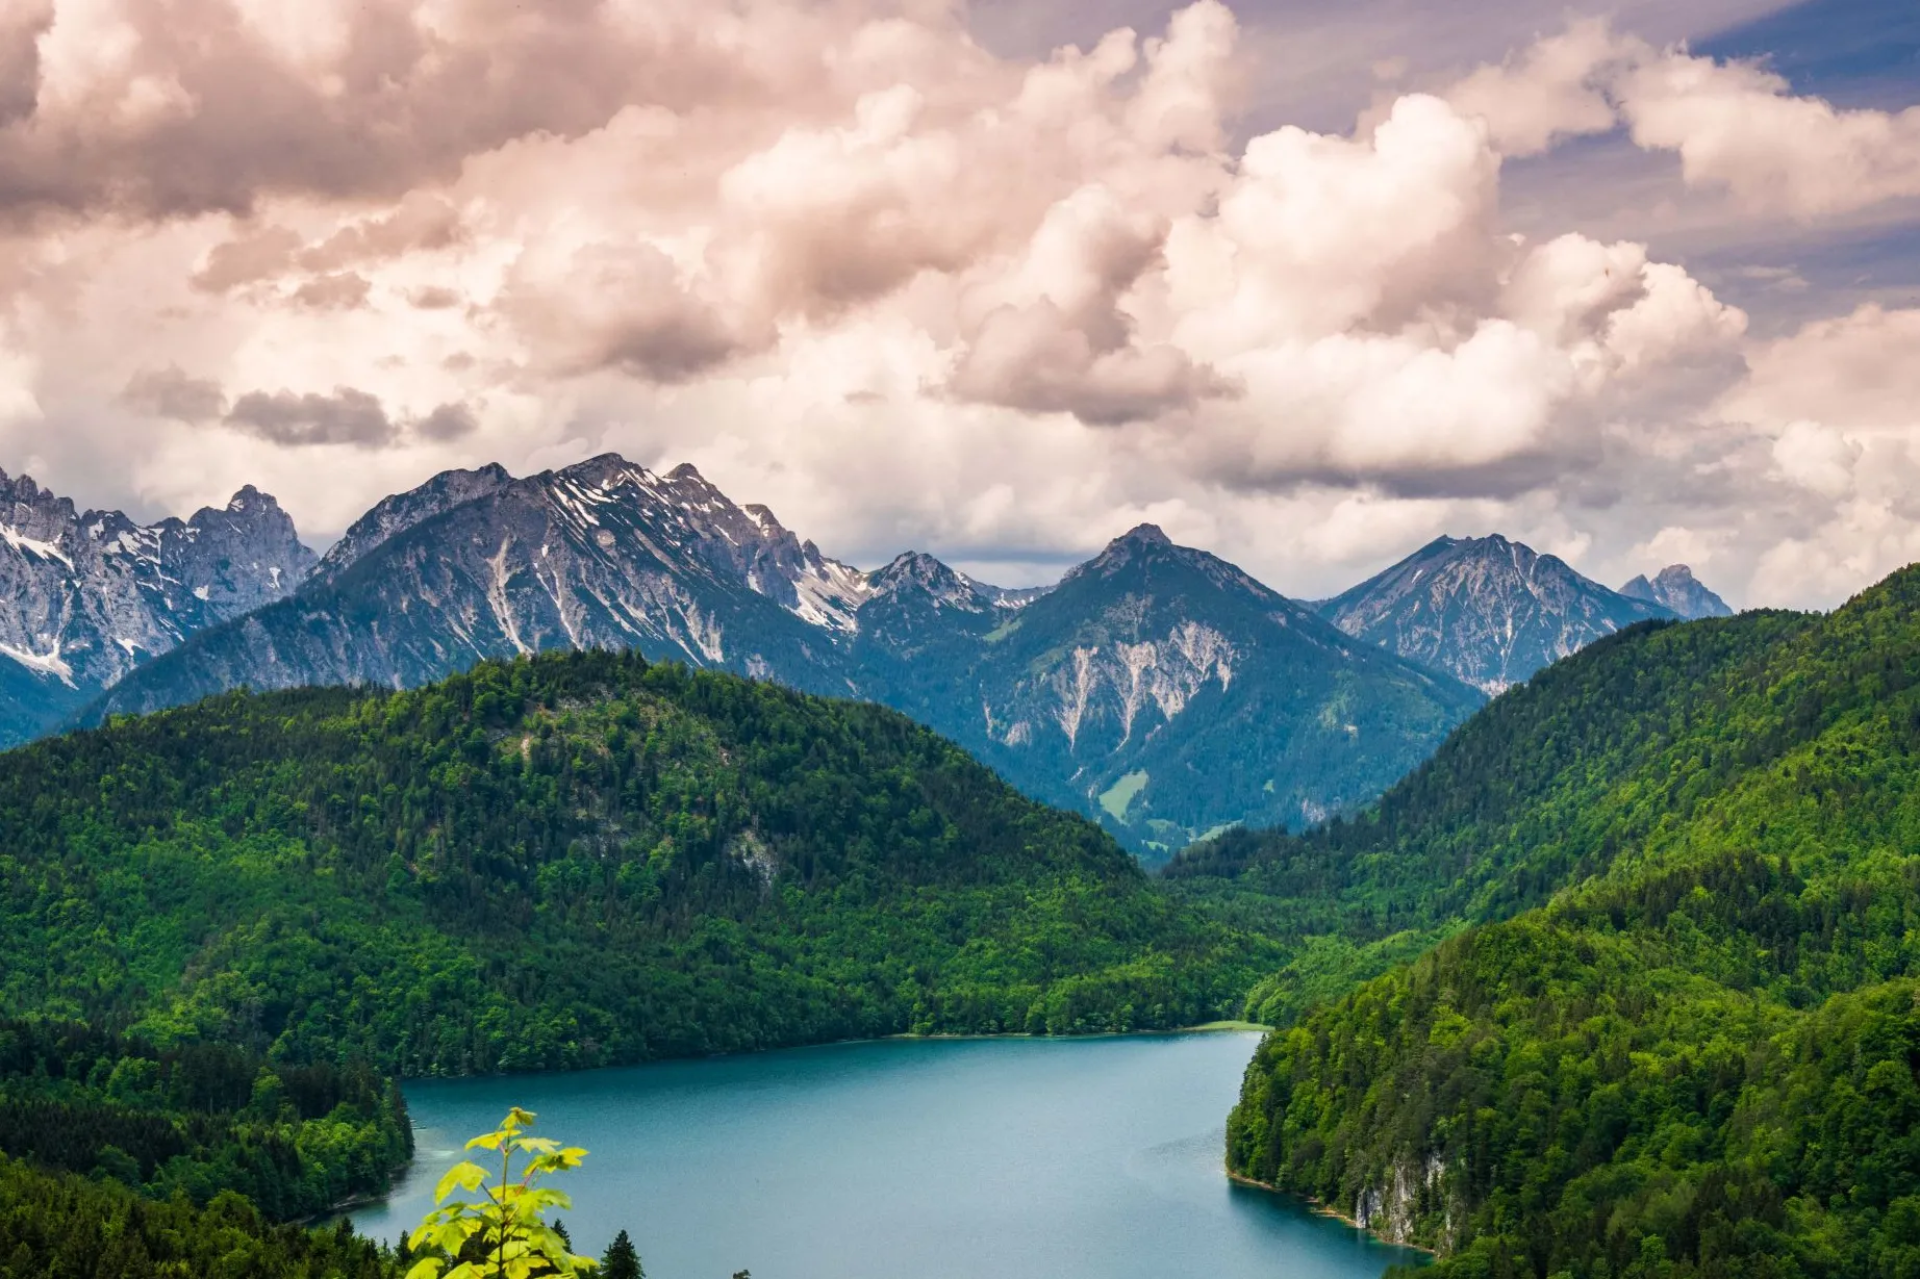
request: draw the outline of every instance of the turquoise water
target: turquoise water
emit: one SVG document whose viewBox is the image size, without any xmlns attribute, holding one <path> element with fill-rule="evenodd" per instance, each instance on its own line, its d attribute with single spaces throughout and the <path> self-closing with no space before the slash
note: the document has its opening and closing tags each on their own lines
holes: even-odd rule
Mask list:
<svg viewBox="0 0 1920 1279">
<path fill-rule="evenodd" d="M 571 1074 L 412 1084 L 407 1089 L 421 1154 L 390 1201 L 354 1213 L 359 1229 L 390 1240 L 428 1209 L 432 1186 L 467 1136 L 491 1129 L 511 1103 L 539 1112 L 539 1130 L 591 1149 L 585 1168 L 562 1179 L 576 1203 L 565 1219 L 577 1247 L 597 1254 L 621 1226 L 631 1231 L 651 1279 L 723 1279 L 747 1267 L 757 1279 L 1376 1279 L 1387 1266 L 1412 1257 L 1282 1198 L 1229 1184 L 1222 1171 L 1224 1124 L 1257 1035 L 1212 1033 L 1082 1040 L 889 1041 Z"/>
</svg>

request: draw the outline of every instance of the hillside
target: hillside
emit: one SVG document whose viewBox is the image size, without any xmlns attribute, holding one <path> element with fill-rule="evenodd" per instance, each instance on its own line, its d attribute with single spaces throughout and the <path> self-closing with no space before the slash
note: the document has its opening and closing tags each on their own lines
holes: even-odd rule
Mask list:
<svg viewBox="0 0 1920 1279">
<path fill-rule="evenodd" d="M 1365 802 L 1424 757 L 1449 729 L 1481 704 L 1477 691 L 1350 638 L 1216 556 L 1174 544 L 1154 526 L 1141 526 L 1118 539 L 1042 597 L 994 618 L 975 610 L 945 628 L 976 638 L 910 650 L 910 663 L 885 683 L 890 698 L 969 747 L 1030 793 L 1090 811 L 1136 847 L 1162 857 L 1194 838 L 1241 821 L 1299 827 Z"/>
<path fill-rule="evenodd" d="M 1437 1275 L 1891 1275 L 1920 1273 L 1920 1156 L 1916 977 L 1920 970 L 1920 570 L 1905 570 L 1826 618 L 1773 614 L 1629 631 L 1571 659 L 1497 701 L 1364 820 L 1306 840 L 1252 837 L 1184 867 L 1197 882 L 1220 874 L 1247 891 L 1338 864 L 1341 882 L 1322 910 L 1448 933 L 1447 912 L 1483 921 L 1343 997 L 1307 1010 L 1261 1048 L 1230 1126 L 1230 1162 L 1241 1174 L 1334 1203 L 1385 1234 L 1442 1249 Z"/>
<path fill-rule="evenodd" d="M 1194 1023 L 1230 1007 L 1252 974 L 1245 943 L 1164 899 L 1120 848 L 1087 821 L 1028 802 L 947 741 L 878 706 L 815 699 L 773 686 L 623 655 L 590 653 L 491 663 L 426 690 L 398 693 L 334 690 L 232 695 L 15 750 L 0 773 L 0 1000 L 9 1013 L 44 1012 L 134 1028 L 163 1041 L 215 1039 L 298 1061 L 363 1057 L 407 1075 L 593 1065 L 919 1030 L 1056 1032 Z"/>
</svg>

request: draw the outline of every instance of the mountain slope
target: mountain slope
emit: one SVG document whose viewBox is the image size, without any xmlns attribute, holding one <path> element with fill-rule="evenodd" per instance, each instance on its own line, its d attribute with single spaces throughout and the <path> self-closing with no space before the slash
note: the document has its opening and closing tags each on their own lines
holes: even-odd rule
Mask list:
<svg viewBox="0 0 1920 1279">
<path fill-rule="evenodd" d="M 512 484 L 514 478 L 499 464 L 490 464 L 474 470 L 448 470 L 412 490 L 384 498 L 351 525 L 321 559 L 314 572 L 316 578 L 332 579 L 383 543 L 422 523 L 469 501 L 496 493 Z"/>
<path fill-rule="evenodd" d="M 364 1058 L 409 1075 L 581 1066 L 921 1030 L 1063 1031 L 1188 1024 L 1230 1009 L 1252 974 L 1245 957 L 1259 949 L 1164 899 L 1118 846 L 1089 822 L 1027 801 L 953 745 L 878 705 L 815 699 L 764 683 L 600 652 L 492 663 L 430 688 L 402 693 L 332 689 L 234 695 L 21 748 L 0 772 L 0 1005 L 16 1012 L 53 1011 L 167 1037 L 229 1041 L 291 1061 Z"/>
<path fill-rule="evenodd" d="M 1483 919 L 1416 961 L 1307 1012 L 1261 1048 L 1230 1127 L 1230 1162 L 1243 1175 L 1331 1201 L 1386 1234 L 1442 1249 L 1437 1275 L 1895 1275 L 1920 1269 L 1920 1086 L 1920 1004 L 1920 570 L 1907 569 L 1826 618 L 1770 614 L 1629 631 L 1577 655 L 1495 703 L 1367 818 L 1313 839 L 1250 840 L 1214 867 L 1273 888 L 1318 866 L 1349 865 L 1348 887 L 1372 884 L 1385 908 L 1399 885 L 1458 881 L 1442 898 Z"/>
<path fill-rule="evenodd" d="M 1672 565 L 1663 569 L 1650 581 L 1643 575 L 1637 576 L 1619 588 L 1620 595 L 1659 605 L 1682 619 L 1695 620 L 1703 618 L 1731 616 L 1733 611 L 1721 597 L 1700 583 L 1687 565 Z"/>
<path fill-rule="evenodd" d="M 1339 629 L 1495 694 L 1605 634 L 1644 619 L 1675 616 L 1665 605 L 1620 595 L 1580 575 L 1559 559 L 1496 535 L 1477 539 L 1439 538 L 1385 571 L 1315 607 Z"/>
<path fill-rule="evenodd" d="M 143 528 L 118 511 L 77 513 L 71 501 L 46 491 L 24 476 L 13 480 L 0 471 L 0 747 L 47 732 L 147 658 L 170 650 L 189 635 L 290 593 L 314 565 L 314 555 L 298 541 L 293 524 L 272 498 L 247 486 L 222 509 L 204 508 L 185 521 L 170 518 Z"/>
<path fill-rule="evenodd" d="M 964 613 L 973 634 L 988 626 L 963 678 L 951 666 L 966 654 L 920 657 L 908 672 L 929 722 L 967 744 L 1031 792 L 1097 812 L 1135 843 L 1170 850 L 1209 830 L 1239 821 L 1302 824 L 1365 801 L 1419 759 L 1481 700 L 1475 691 L 1344 636 L 1309 612 L 1208 553 L 1175 546 L 1154 526 L 1143 526 L 1120 538 L 1042 597 L 1003 617 L 980 608 Z"/>
<path fill-rule="evenodd" d="M 451 506 L 417 489 L 402 506 L 434 512 L 384 539 L 288 600 L 196 637 L 190 648 L 147 666 L 112 690 L 90 715 L 154 710 L 236 687 L 273 688 L 335 684 L 414 687 L 465 669 L 481 659 L 565 648 L 633 648 L 645 655 L 777 679 L 797 689 L 851 692 L 852 669 L 834 642 L 865 592 L 864 578 L 795 539 L 762 508 L 738 508 L 688 466 L 663 477 L 611 455 L 493 487 Z"/>
<path fill-rule="evenodd" d="M 778 681 L 801 690 L 874 697 L 956 737 L 1032 794 L 1095 815 L 1136 849 L 1166 852 L 1200 834 L 1239 821 L 1300 824 L 1366 800 L 1420 757 L 1480 701 L 1474 692 L 1358 643 L 1214 557 L 1170 546 L 1157 530 L 1129 535 L 1052 591 L 1008 591 L 969 579 L 929 556 L 910 553 L 869 574 L 832 560 L 782 527 L 766 507 L 736 505 L 688 466 L 661 476 L 611 456 L 516 481 L 497 468 L 445 474 L 382 503 L 356 524 L 297 595 L 206 633 L 119 683 L 87 712 L 88 721 L 186 703 L 229 688 L 346 684 L 415 687 L 490 658 L 562 648 L 619 648 Z"/>
</svg>

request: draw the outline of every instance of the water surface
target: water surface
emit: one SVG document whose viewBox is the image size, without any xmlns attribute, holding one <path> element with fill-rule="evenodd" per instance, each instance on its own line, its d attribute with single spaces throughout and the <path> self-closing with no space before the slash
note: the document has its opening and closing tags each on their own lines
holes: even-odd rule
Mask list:
<svg viewBox="0 0 1920 1279">
<path fill-rule="evenodd" d="M 565 1219 L 577 1247 L 597 1254 L 621 1226 L 633 1234 L 650 1279 L 724 1279 L 743 1268 L 762 1279 L 1373 1279 L 1391 1264 L 1415 1259 L 1281 1197 L 1230 1185 L 1222 1171 L 1224 1124 L 1257 1035 L 1211 1033 L 1073 1040 L 889 1041 L 571 1074 L 417 1083 L 406 1088 L 420 1145 L 417 1163 L 389 1201 L 354 1213 L 359 1229 L 390 1240 L 428 1209 L 432 1186 L 466 1137 L 490 1129 L 512 1103 L 539 1112 L 539 1130 L 591 1149 L 585 1168 L 560 1179 L 576 1201 Z"/>
</svg>

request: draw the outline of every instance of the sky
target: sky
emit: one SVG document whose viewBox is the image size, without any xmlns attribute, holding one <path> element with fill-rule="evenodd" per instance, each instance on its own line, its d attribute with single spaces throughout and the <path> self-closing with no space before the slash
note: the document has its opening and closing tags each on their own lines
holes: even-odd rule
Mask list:
<svg viewBox="0 0 1920 1279">
<path fill-rule="evenodd" d="M 867 567 L 919 548 L 1007 586 L 1043 582 L 1147 520 L 1301 598 L 1330 595 L 1440 535 L 1507 534 L 1610 584 L 1681 561 L 1738 606 L 1829 607 L 1920 555 L 1920 9 L 1907 0 L 1626 0 L 1601 9 L 1537 0 L 1195 0 L 298 0 L 0 0 L 0 466 L 91 506 L 152 518 L 218 503 L 247 482 L 279 496 L 311 544 L 325 545 L 371 503 L 445 468 L 496 461 L 523 475 L 611 450 L 656 468 L 690 461 L 739 502 L 762 502 L 829 554 Z"/>
</svg>

